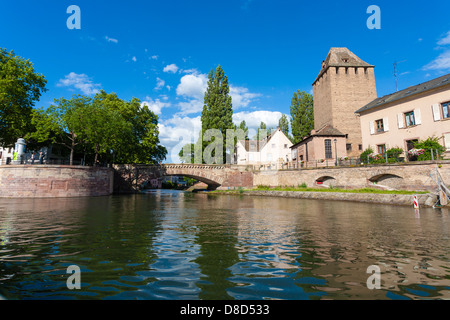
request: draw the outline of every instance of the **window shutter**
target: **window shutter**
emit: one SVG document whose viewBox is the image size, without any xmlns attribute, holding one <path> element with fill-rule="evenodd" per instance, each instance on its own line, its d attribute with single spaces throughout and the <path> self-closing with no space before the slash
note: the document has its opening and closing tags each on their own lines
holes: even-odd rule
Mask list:
<svg viewBox="0 0 450 320">
<path fill-rule="evenodd" d="M 434 119 L 434 121 L 438 121 L 441 120 L 440 105 L 441 104 L 434 104 L 432 107 Z"/>
<path fill-rule="evenodd" d="M 445 146 L 447 151 L 450 151 L 450 133 L 446 133 L 448 134 L 444 134 Z"/>
<path fill-rule="evenodd" d="M 369 125 L 370 127 L 370 133 L 371 135 L 375 134 L 375 132 L 374 121 L 370 121 Z"/>
<path fill-rule="evenodd" d="M 398 128 L 400 129 L 405 127 L 404 121 L 404 117 L 403 113 L 399 113 L 397 117 L 398 119 Z"/>
<path fill-rule="evenodd" d="M 389 122 L 387 117 L 385 118 L 383 118 L 383 122 L 384 130 L 385 132 L 389 131 Z"/>
<path fill-rule="evenodd" d="M 416 125 L 420 125 L 422 123 L 421 120 L 421 114 L 420 109 L 415 109 L 414 111 L 415 123 Z"/>
</svg>

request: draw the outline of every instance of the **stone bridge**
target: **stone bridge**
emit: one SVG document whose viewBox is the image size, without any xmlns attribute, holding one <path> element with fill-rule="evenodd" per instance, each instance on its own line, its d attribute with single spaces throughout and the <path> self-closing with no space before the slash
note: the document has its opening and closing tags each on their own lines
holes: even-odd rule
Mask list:
<svg viewBox="0 0 450 320">
<path fill-rule="evenodd" d="M 213 190 L 220 188 L 223 189 L 243 187 L 244 188 L 253 188 L 253 174 L 252 167 L 232 165 L 214 165 L 192 164 L 164 164 L 162 165 L 116 165 L 113 167 L 115 171 L 114 180 L 114 191 L 117 193 L 124 193 L 139 190 L 144 183 L 156 178 L 160 178 L 164 176 L 183 176 L 196 179 L 208 185 L 208 189 Z"/>
<path fill-rule="evenodd" d="M 111 168 L 106 168 L 71 166 L 29 165 L 8 165 L 0 166 L 0 198 L 36 198 L 102 196 L 114 193 L 127 193 L 137 191 L 145 182 L 164 176 L 179 175 L 193 178 L 207 184 L 210 189 L 220 189 L 251 188 L 261 185 L 276 187 L 305 185 L 309 187 L 335 187 L 354 188 L 375 187 L 384 189 L 421 190 L 437 190 L 437 185 L 434 180 L 437 169 L 446 185 L 450 187 L 450 160 L 442 161 L 415 163 L 378 165 L 359 167 L 346 167 L 294 170 L 260 171 L 251 166 L 182 164 L 148 165 L 115 165 Z"/>
<path fill-rule="evenodd" d="M 442 177 L 448 186 L 450 182 L 450 161 L 432 161 L 425 163 L 416 163 L 376 165 L 359 167 L 335 167 L 314 169 L 294 170 L 258 171 L 252 166 L 224 165 L 180 164 L 148 165 L 115 165 L 114 188 L 115 193 L 130 192 L 139 190 L 141 185 L 148 181 L 165 176 L 186 176 L 206 183 L 210 190 L 219 189 L 252 188 L 260 185 L 277 187 L 306 185 L 308 187 L 329 187 L 358 188 L 375 187 L 383 189 L 420 190 L 432 190 L 436 189 L 436 184 L 431 176 L 438 168 Z"/>
</svg>

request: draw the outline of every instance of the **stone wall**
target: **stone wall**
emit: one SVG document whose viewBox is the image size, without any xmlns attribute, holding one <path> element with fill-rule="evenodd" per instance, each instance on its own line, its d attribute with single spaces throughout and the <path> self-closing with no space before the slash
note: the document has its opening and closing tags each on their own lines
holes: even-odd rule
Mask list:
<svg viewBox="0 0 450 320">
<path fill-rule="evenodd" d="M 257 190 L 255 191 L 246 191 L 235 194 L 252 196 L 275 197 L 294 198 L 303 199 L 318 200 L 341 201 L 359 202 L 368 203 L 373 203 L 391 205 L 409 206 L 414 207 L 414 195 L 386 194 L 360 193 L 350 193 L 328 192 L 310 192 L 288 191 L 261 191 Z M 420 207 L 433 207 L 437 201 L 437 196 L 432 194 L 417 194 L 417 200 Z"/>
<path fill-rule="evenodd" d="M 288 171 L 263 171 L 254 173 L 254 187 L 261 185 L 275 187 L 291 186 L 296 187 L 304 183 L 309 187 L 329 187 L 360 188 L 373 187 L 383 189 L 393 189 L 412 190 L 416 191 L 423 190 L 436 190 L 436 185 L 433 179 L 430 175 L 435 173 L 436 168 L 440 165 L 439 171 L 446 184 L 450 186 L 450 162 L 446 161 L 435 163 L 430 161 L 429 163 L 415 164 L 417 163 L 366 166 L 364 167 L 344 167 L 332 168 L 312 169 Z"/>
<path fill-rule="evenodd" d="M 43 198 L 68 197 L 105 196 L 113 193 L 113 170 L 108 168 L 79 167 L 67 166 L 27 165 L 11 166 L 0 166 L 0 198 Z"/>
</svg>

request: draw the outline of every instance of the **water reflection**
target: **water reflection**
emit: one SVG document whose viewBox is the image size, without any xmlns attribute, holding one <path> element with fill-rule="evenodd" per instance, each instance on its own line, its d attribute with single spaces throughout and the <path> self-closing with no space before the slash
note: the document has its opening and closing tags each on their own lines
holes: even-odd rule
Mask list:
<svg viewBox="0 0 450 320">
<path fill-rule="evenodd" d="M 449 229 L 449 213 L 447 209 L 415 211 L 411 208 L 367 204 L 278 198 L 198 194 L 164 191 L 156 191 L 148 194 L 94 198 L 40 200 L 22 199 L 0 200 L 0 294 L 10 299 L 222 299 L 349 299 L 450 298 Z M 66 288 L 67 266 L 76 264 L 82 269 L 82 290 L 70 291 Z M 365 284 L 369 276 L 366 271 L 371 264 L 381 267 L 381 290 L 369 290 Z"/>
</svg>

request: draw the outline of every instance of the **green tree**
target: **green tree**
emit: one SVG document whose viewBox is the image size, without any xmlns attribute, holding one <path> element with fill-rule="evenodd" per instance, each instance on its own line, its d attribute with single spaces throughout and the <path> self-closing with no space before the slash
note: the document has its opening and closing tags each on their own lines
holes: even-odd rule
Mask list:
<svg viewBox="0 0 450 320">
<path fill-rule="evenodd" d="M 279 127 L 282 132 L 292 141 L 292 139 L 289 132 L 289 122 L 288 118 L 284 113 L 281 118 L 279 120 Z"/>
<path fill-rule="evenodd" d="M 246 124 L 246 122 L 244 119 L 240 124 L 238 128 L 238 129 L 242 129 L 245 133 L 245 140 L 248 140 L 248 132 L 249 130 Z"/>
<path fill-rule="evenodd" d="M 100 160 L 100 156 L 105 156 L 107 157 L 115 150 L 122 147 L 126 141 L 130 141 L 133 137 L 132 124 L 126 121 L 118 111 L 108 107 L 108 105 L 94 99 L 93 103 L 87 106 L 86 111 L 83 115 L 82 121 L 83 123 L 82 134 L 86 141 L 92 145 L 94 156 L 94 163 L 97 164 Z"/>
<path fill-rule="evenodd" d="M 229 129 L 234 129 L 232 117 L 233 116 L 232 99 L 229 93 L 230 89 L 229 90 L 228 78 L 225 74 L 221 66 L 219 65 L 214 73 L 211 69 L 208 79 L 207 89 L 204 98 L 204 105 L 201 117 L 202 125 L 202 138 L 205 138 L 204 134 L 211 129 L 217 129 L 222 135 L 222 141 L 216 141 L 217 137 L 213 136 L 209 141 L 203 141 L 202 146 L 203 153 L 209 153 L 205 149 L 213 143 L 222 144 L 222 154 L 216 154 L 216 151 L 212 151 L 211 155 L 216 159 L 216 163 L 226 163 L 226 147 L 227 143 L 225 142 L 226 132 Z"/>
<path fill-rule="evenodd" d="M 138 163 L 143 164 L 156 163 L 160 163 L 166 158 L 167 152 L 166 148 L 160 145 L 158 122 L 158 116 L 149 109 L 147 105 L 141 103 L 139 99 L 133 98 L 129 101 L 122 100 L 114 93 L 107 94 L 104 90 L 94 96 L 93 103 L 104 112 L 107 110 L 116 111 L 130 127 L 130 131 L 125 131 L 126 135 L 116 141 L 111 152 L 116 163 Z M 122 123 L 120 121 L 114 124 L 118 126 L 116 130 L 120 130 Z"/>
<path fill-rule="evenodd" d="M 295 92 L 292 100 L 290 110 L 292 119 L 291 122 L 291 126 L 293 137 L 293 143 L 298 143 L 305 137 L 309 136 L 312 129 L 314 129 L 314 115 L 313 96 L 303 91 L 297 90 L 299 91 Z"/>
<path fill-rule="evenodd" d="M 15 55 L 13 51 L 7 52 L 6 49 L 0 48 L 0 146 L 6 146 L 13 145 L 19 137 L 24 137 L 28 132 L 32 131 L 32 125 L 31 123 L 33 107 L 43 93 L 47 91 L 45 87 L 47 81 L 43 75 L 35 72 L 33 65 L 31 62 Z"/>
<path fill-rule="evenodd" d="M 191 143 L 190 144 L 186 144 L 180 151 L 178 155 L 179 155 L 180 160 L 184 163 L 189 163 L 193 164 L 195 161 L 195 144 Z"/>
<path fill-rule="evenodd" d="M 35 140 L 39 143 L 56 144 L 63 146 L 69 150 L 70 154 L 70 165 L 72 165 L 74 156 L 75 148 L 80 144 L 84 142 L 82 132 L 84 124 L 83 121 L 87 118 L 86 109 L 91 102 L 90 98 L 85 96 L 75 95 L 69 100 L 65 99 L 55 99 L 55 105 L 51 105 L 48 109 L 33 109 L 31 122 L 36 129 L 27 135 L 27 139 Z"/>
<path fill-rule="evenodd" d="M 255 138 L 257 140 L 261 140 L 267 137 L 270 133 L 270 129 L 268 130 L 265 122 L 261 122 L 257 132 L 257 134 Z"/>
</svg>

